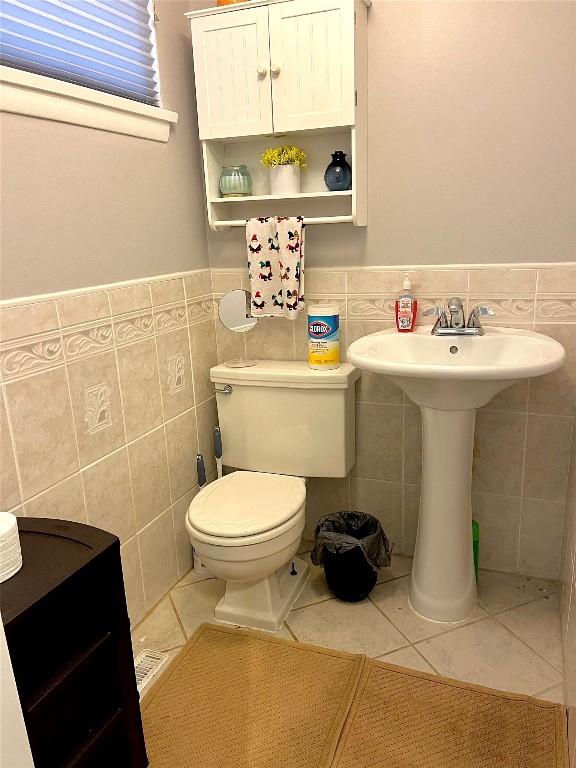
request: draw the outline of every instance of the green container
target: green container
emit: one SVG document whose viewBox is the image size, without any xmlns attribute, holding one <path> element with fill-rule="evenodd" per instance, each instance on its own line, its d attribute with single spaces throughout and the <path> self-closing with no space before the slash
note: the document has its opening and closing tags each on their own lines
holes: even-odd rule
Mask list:
<svg viewBox="0 0 576 768">
<path fill-rule="evenodd" d="M 479 526 L 478 521 L 472 520 L 472 530 L 473 546 L 474 564 L 475 570 L 476 580 L 478 580 L 478 569 L 479 547 Z"/>
</svg>

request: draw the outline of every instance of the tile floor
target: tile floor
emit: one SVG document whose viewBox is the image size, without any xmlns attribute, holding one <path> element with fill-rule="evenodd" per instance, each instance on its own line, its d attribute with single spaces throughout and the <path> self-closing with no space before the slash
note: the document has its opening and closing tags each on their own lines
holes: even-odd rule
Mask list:
<svg viewBox="0 0 576 768">
<path fill-rule="evenodd" d="M 473 616 L 460 624 L 447 626 L 428 621 L 417 616 L 409 608 L 407 595 L 411 558 L 395 556 L 391 567 L 382 570 L 379 582 L 367 600 L 353 604 L 340 602 L 332 597 L 325 582 L 322 569 L 312 566 L 309 580 L 280 633 L 281 637 L 367 655 L 399 665 L 466 681 L 563 703 L 562 660 L 558 587 L 556 583 L 532 578 L 481 570 L 479 582 L 479 605 Z M 174 655 L 201 623 L 213 621 L 213 610 L 224 591 L 224 582 L 217 579 L 200 579 L 191 570 L 132 632 L 135 655 L 145 647 L 168 652 Z M 303 542 L 301 553 L 310 549 L 309 543 Z"/>
</svg>

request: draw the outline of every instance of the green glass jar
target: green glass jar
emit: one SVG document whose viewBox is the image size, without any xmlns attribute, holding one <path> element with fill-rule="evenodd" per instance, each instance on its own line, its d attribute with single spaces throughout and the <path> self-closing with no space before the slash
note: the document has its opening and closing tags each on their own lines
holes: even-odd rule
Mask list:
<svg viewBox="0 0 576 768">
<path fill-rule="evenodd" d="M 219 181 L 219 187 L 222 197 L 250 196 L 252 192 L 252 182 L 251 177 L 246 165 L 233 165 L 223 167 Z"/>
</svg>

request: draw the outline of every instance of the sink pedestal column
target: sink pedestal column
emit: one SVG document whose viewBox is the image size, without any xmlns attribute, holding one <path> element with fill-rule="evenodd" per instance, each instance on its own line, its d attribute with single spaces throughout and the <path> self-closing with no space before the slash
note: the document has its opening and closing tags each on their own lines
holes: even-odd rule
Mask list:
<svg viewBox="0 0 576 768">
<path fill-rule="evenodd" d="M 477 597 L 473 555 L 471 499 L 472 466 L 476 409 L 448 411 L 421 406 L 423 430 L 423 463 L 420 511 L 410 590 L 410 603 L 415 611 L 426 618 L 442 622 L 456 622 L 466 619 L 475 609 Z"/>
</svg>

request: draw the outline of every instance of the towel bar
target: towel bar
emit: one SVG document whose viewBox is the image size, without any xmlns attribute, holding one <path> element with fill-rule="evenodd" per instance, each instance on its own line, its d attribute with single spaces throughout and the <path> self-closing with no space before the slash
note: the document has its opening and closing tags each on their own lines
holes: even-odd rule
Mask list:
<svg viewBox="0 0 576 768">
<path fill-rule="evenodd" d="M 315 224 L 351 223 L 353 223 L 353 216 L 349 215 L 345 216 L 307 217 L 304 220 L 306 225 Z M 213 221 L 211 226 L 213 230 L 217 229 L 231 227 L 246 227 L 246 220 L 231 220 Z"/>
</svg>

